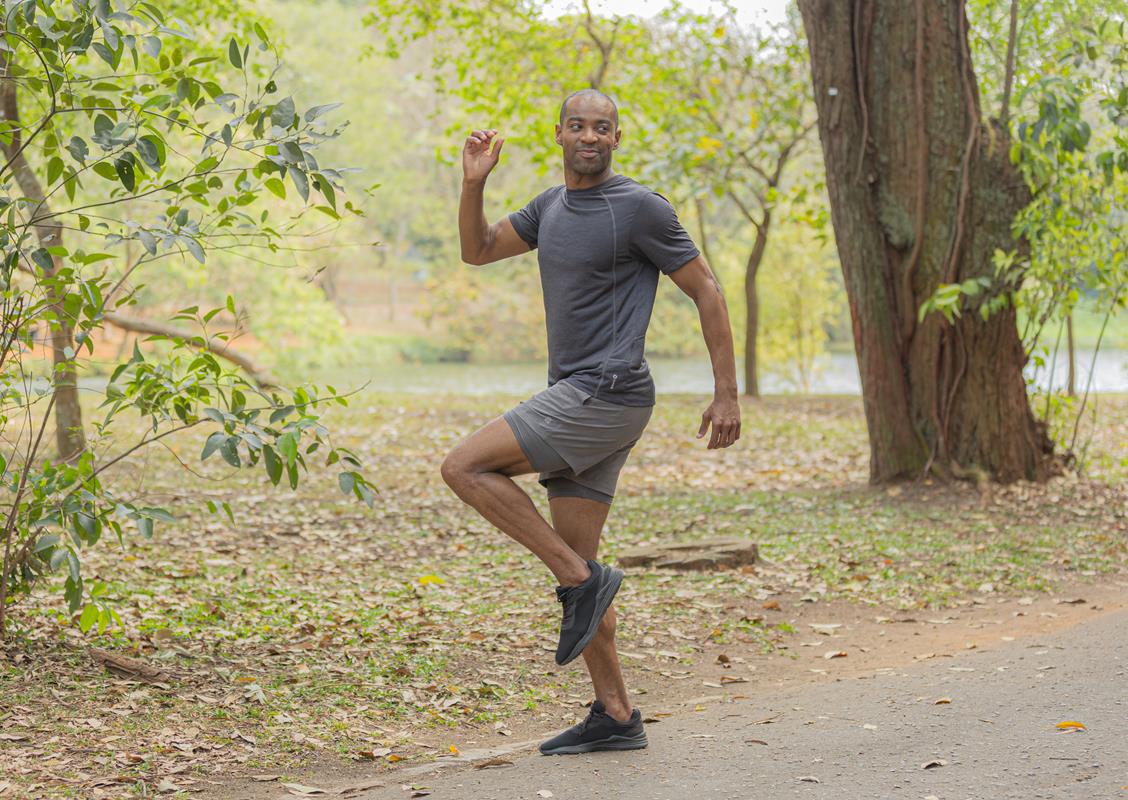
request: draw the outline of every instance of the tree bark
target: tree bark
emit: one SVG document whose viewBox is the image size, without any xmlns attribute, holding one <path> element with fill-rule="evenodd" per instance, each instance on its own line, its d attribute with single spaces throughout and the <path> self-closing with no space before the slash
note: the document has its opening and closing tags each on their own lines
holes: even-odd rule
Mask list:
<svg viewBox="0 0 1128 800">
<path fill-rule="evenodd" d="M 1002 481 L 1045 478 L 1053 469 L 1052 444 L 1030 410 L 1022 370 L 1025 358 L 1012 306 L 983 320 L 977 303 L 1005 289 L 996 285 L 992 253 L 1017 247 L 1009 231 L 1014 216 L 1030 199 L 1023 181 L 1009 161 L 1006 130 L 983 126 L 975 78 L 969 56 L 965 5 L 957 0 L 798 0 L 811 53 L 812 75 L 834 228 L 849 301 L 871 448 L 870 478 L 874 483 L 917 478 L 931 469 L 944 476 L 990 478 Z M 918 309 L 938 286 L 986 277 L 992 288 L 970 300 L 952 326 L 936 313 L 917 323 Z"/>
<path fill-rule="evenodd" d="M 66 461 L 73 460 L 86 449 L 75 367 L 73 325 L 64 308 L 65 293 L 54 279 L 61 265 L 58 257 L 52 256 L 50 269 L 34 277 L 43 287 L 55 319 L 49 327 L 53 366 L 54 401 L 58 458 Z M 7 78 L 9 53 L 0 51 L 0 72 L 5 76 L 0 82 L 0 116 L 14 126 L 12 140 L 3 150 L 5 161 L 11 161 L 10 168 L 24 196 L 39 205 L 39 213 L 46 216 L 51 212 L 44 199 L 45 194 L 37 176 L 20 149 L 22 142 L 16 83 Z M 44 248 L 62 245 L 62 228 L 57 224 L 45 223 L 34 226 L 37 241 Z"/>
<path fill-rule="evenodd" d="M 746 308 L 744 379 L 744 395 L 751 397 L 760 397 L 758 378 L 757 344 L 758 334 L 758 316 L 759 308 L 756 281 L 766 246 L 771 219 L 770 211 L 764 211 L 762 222 L 756 228 L 756 237 L 747 261 L 744 281 Z"/>
</svg>

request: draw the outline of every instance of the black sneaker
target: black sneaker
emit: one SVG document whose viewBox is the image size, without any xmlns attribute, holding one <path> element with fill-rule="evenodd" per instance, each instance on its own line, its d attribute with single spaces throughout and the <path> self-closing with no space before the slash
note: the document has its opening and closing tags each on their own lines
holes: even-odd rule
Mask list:
<svg viewBox="0 0 1128 800">
<path fill-rule="evenodd" d="M 563 604 L 563 616 L 558 647 L 555 658 L 557 665 L 565 665 L 577 657 L 595 635 L 602 618 L 609 607 L 622 582 L 623 572 L 616 568 L 604 566 L 593 560 L 587 560 L 591 573 L 590 577 L 579 585 L 556 588 L 557 600 Z"/>
<path fill-rule="evenodd" d="M 608 715 L 602 702 L 597 700 L 592 703 L 590 712 L 585 720 L 539 745 L 540 753 L 547 755 L 584 753 L 602 750 L 628 750 L 645 748 L 648 744 L 639 709 L 634 709 L 629 722 L 621 723 Z"/>
</svg>

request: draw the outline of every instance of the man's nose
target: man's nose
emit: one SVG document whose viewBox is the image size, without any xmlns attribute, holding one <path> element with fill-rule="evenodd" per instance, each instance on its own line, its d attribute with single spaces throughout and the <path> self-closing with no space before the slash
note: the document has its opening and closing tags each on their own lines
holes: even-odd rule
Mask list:
<svg viewBox="0 0 1128 800">
<path fill-rule="evenodd" d="M 598 137 L 593 129 L 586 129 L 581 132 L 581 140 L 585 142 L 593 142 L 598 141 Z"/>
</svg>

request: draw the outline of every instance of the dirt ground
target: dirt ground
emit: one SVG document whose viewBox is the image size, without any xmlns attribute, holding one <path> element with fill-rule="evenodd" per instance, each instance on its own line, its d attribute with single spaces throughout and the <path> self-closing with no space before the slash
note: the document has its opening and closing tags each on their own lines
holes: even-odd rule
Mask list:
<svg viewBox="0 0 1128 800">
<path fill-rule="evenodd" d="M 1059 594 L 974 599 L 946 611 L 903 612 L 842 602 L 811 604 L 794 595 L 780 595 L 764 602 L 764 613 L 795 628 L 771 655 L 707 641 L 695 642 L 696 660 L 692 667 L 671 667 L 655 659 L 638 659 L 623 653 L 628 679 L 644 717 L 652 723 L 692 716 L 729 702 L 749 700 L 796 688 L 879 676 L 889 671 L 958 657 L 969 652 L 1063 632 L 1104 616 L 1128 610 L 1128 579 L 1076 585 Z M 289 796 L 357 796 L 368 789 L 399 784 L 408 789 L 438 764 L 454 766 L 509 759 L 586 714 L 584 705 L 591 699 L 577 696 L 575 708 L 560 719 L 537 713 L 511 719 L 506 737 L 486 728 L 456 743 L 457 753 L 450 751 L 446 734 L 434 740 L 435 763 L 411 765 L 342 764 L 339 759 L 313 760 L 294 774 L 222 775 L 202 780 L 193 786 L 193 796 L 218 800 L 269 800 Z"/>
</svg>

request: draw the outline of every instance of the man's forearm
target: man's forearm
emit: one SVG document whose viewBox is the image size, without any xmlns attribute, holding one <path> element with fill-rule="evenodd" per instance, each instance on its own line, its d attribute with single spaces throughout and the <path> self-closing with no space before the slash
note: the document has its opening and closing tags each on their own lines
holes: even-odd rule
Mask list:
<svg viewBox="0 0 1128 800">
<path fill-rule="evenodd" d="M 464 180 L 462 186 L 459 211 L 459 228 L 462 260 L 468 263 L 474 263 L 487 248 L 489 236 L 489 224 L 484 212 L 484 194 L 485 180 L 477 181 Z"/>
<path fill-rule="evenodd" d="M 735 363 L 734 346 L 727 307 L 719 287 L 715 283 L 707 290 L 695 299 L 699 314 L 703 334 L 711 360 L 713 370 L 716 396 L 736 396 L 738 392 Z"/>
</svg>

